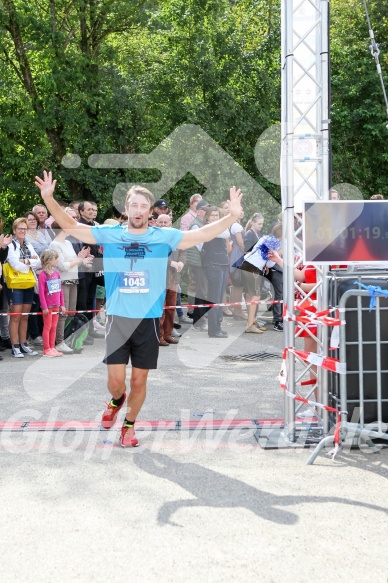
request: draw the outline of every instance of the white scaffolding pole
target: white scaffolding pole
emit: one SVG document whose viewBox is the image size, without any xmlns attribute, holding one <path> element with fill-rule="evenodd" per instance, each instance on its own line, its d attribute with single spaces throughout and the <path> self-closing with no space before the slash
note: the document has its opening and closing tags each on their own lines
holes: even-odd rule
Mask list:
<svg viewBox="0 0 388 583">
<path fill-rule="evenodd" d="M 281 161 L 283 222 L 284 226 L 284 302 L 289 312 L 293 313 L 295 288 L 294 277 L 294 262 L 295 252 L 302 254 L 303 236 L 300 214 L 303 209 L 303 201 L 328 200 L 330 167 L 329 72 L 329 0 L 282 0 L 282 156 Z M 310 373 L 309 367 L 298 361 L 297 373 L 295 356 L 288 352 L 288 368 L 289 390 L 295 394 L 298 381 L 307 380 Z M 327 267 L 317 268 L 317 309 L 324 309 L 328 304 Z M 295 442 L 295 400 L 285 397 L 285 435 L 291 442 Z M 328 399 L 327 376 L 324 371 L 318 371 L 319 402 L 326 404 Z M 295 323 L 285 320 L 285 347 L 295 347 Z M 318 353 L 326 355 L 327 345 L 327 331 L 319 326 Z M 324 427 L 327 432 L 328 422 L 327 416 L 324 420 Z"/>
</svg>

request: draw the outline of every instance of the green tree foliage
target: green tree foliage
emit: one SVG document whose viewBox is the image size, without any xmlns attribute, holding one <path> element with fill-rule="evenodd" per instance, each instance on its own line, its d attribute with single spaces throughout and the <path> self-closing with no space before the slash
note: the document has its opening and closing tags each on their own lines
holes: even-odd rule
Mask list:
<svg viewBox="0 0 388 583">
<path fill-rule="evenodd" d="M 53 168 L 60 177 L 60 194 L 66 198 L 92 198 L 96 194 L 103 206 L 109 204 L 108 183 L 95 173 L 82 169 L 70 172 L 60 167 L 62 158 L 69 150 L 87 158 L 90 153 L 111 151 L 119 147 L 132 147 L 133 126 L 130 114 L 129 95 L 117 69 L 114 52 L 108 42 L 111 35 L 133 31 L 141 25 L 145 17 L 144 0 L 119 1 L 103 0 L 78 0 L 74 1 L 56 0 L 3 0 L 0 4 L 0 46 L 1 62 L 0 114 L 2 119 L 1 160 L 8 163 L 2 168 L 1 190 L 4 194 L 3 205 L 12 206 L 16 212 L 24 209 L 36 194 L 33 185 L 33 176 L 45 167 Z"/>
<path fill-rule="evenodd" d="M 11 218 L 23 212 L 38 199 L 32 178 L 44 168 L 51 168 L 58 178 L 58 194 L 65 200 L 91 198 L 99 202 L 102 217 L 112 213 L 112 193 L 117 183 L 156 181 L 159 174 L 152 169 L 90 169 L 87 157 L 97 153 L 150 153 L 173 131 L 183 124 L 197 124 L 274 196 L 279 199 L 279 188 L 266 181 L 257 170 L 254 158 L 255 145 L 262 132 L 280 119 L 280 0 L 0 0 L 0 212 Z M 368 50 L 368 30 L 361 0 L 332 0 L 332 89 L 333 182 L 352 182 L 368 196 L 374 192 L 388 193 L 388 186 L 382 170 L 387 157 L 385 108 L 374 62 Z M 199 177 L 186 174 L 167 195 L 178 216 L 186 207 L 188 196 L 198 190 L 207 195 Z M 382 41 L 382 71 L 388 74 L 387 46 L 388 8 L 375 0 L 368 2 L 377 39 Z M 63 155 L 77 153 L 83 162 L 79 168 L 65 168 L 61 163 Z M 256 210 L 254 197 L 246 198 L 247 213 Z M 220 192 L 219 199 L 226 198 L 227 192 Z"/>
<path fill-rule="evenodd" d="M 257 139 L 266 128 L 280 118 L 280 2 L 239 1 L 232 4 L 227 0 L 189 0 L 167 0 L 151 13 L 147 29 L 141 38 L 142 54 L 136 58 L 138 43 L 132 38 L 117 38 L 117 45 L 121 47 L 120 69 L 124 77 L 129 77 L 137 60 L 137 83 L 141 83 L 139 98 L 143 105 L 143 129 L 138 145 L 139 151 L 150 152 L 171 132 L 184 123 L 196 124 L 204 130 L 255 178 L 264 183 L 255 166 L 253 154 Z M 201 177 L 187 176 L 168 194 L 178 215 L 187 207 L 188 194 L 198 190 L 204 195 L 204 190 L 197 182 Z M 225 199 L 228 192 L 220 192 L 219 200 Z M 279 194 L 275 186 L 270 185 L 274 194 Z M 254 199 L 246 211 L 253 210 Z"/>
<path fill-rule="evenodd" d="M 386 127 L 388 120 L 381 86 L 374 59 L 369 50 L 370 41 L 365 11 L 361 0 L 332 0 L 331 47 L 332 75 L 332 113 L 333 183 L 346 182 L 357 186 L 366 198 L 375 193 L 381 193 L 388 197 L 388 183 L 385 170 L 388 157 L 388 131 Z M 380 60 L 386 83 L 388 86 L 388 9 L 385 3 L 368 1 L 371 22 L 377 41 L 381 43 L 381 51 Z"/>
<path fill-rule="evenodd" d="M 272 122 L 279 118 L 279 4 L 270 0 L 263 1 L 191 0 L 168 0 L 158 3 L 147 3 L 143 0 L 0 0 L 0 71 L 2 82 L 0 89 L 1 141 L 1 210 L 18 214 L 36 200 L 32 177 L 44 168 L 52 168 L 59 179 L 59 195 L 66 199 L 95 198 L 106 212 L 110 211 L 112 193 L 115 183 L 123 181 L 152 180 L 152 171 L 97 170 L 88 168 L 87 159 L 91 153 L 147 153 L 180 124 L 197 123 L 250 172 L 258 174 L 254 164 L 253 151 L 258 136 Z M 186 206 L 187 195 L 198 188 L 197 178 L 187 175 L 170 194 L 178 212 Z M 83 163 L 80 168 L 66 169 L 60 165 L 65 153 L 78 153 Z"/>
</svg>

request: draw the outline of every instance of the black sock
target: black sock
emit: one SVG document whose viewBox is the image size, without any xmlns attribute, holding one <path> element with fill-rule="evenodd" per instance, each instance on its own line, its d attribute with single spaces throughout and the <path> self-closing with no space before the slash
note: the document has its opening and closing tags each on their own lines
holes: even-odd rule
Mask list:
<svg viewBox="0 0 388 583">
<path fill-rule="evenodd" d="M 124 401 L 125 397 L 125 394 L 124 394 L 118 399 L 111 399 L 111 404 L 117 407 L 122 405 Z"/>
<path fill-rule="evenodd" d="M 134 427 L 135 423 L 135 421 L 131 421 L 127 420 L 127 419 L 126 417 L 123 425 L 123 426 L 128 427 Z"/>
</svg>

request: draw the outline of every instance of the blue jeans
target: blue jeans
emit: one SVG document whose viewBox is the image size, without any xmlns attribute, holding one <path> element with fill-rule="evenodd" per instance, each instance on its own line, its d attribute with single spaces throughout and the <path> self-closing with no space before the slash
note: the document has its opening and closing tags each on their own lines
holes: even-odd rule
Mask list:
<svg viewBox="0 0 388 583">
<path fill-rule="evenodd" d="M 274 290 L 274 301 L 283 301 L 283 272 L 275 269 L 270 269 L 267 277 L 273 286 Z M 273 323 L 275 324 L 283 321 L 283 308 L 282 304 L 273 304 L 272 315 L 273 313 Z"/>
<path fill-rule="evenodd" d="M 229 270 L 228 265 L 212 265 L 214 264 L 205 267 L 205 271 L 208 283 L 208 288 L 207 299 L 208 303 L 222 303 L 226 289 L 228 280 L 228 274 Z M 222 307 L 212 307 L 208 314 L 208 335 L 214 335 L 221 331 L 222 313 Z"/>
</svg>

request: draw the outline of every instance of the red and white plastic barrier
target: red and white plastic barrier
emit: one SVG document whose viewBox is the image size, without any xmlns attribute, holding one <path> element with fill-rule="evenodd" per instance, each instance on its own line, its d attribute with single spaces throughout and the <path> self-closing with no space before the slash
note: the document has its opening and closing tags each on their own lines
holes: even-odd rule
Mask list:
<svg viewBox="0 0 388 583">
<path fill-rule="evenodd" d="M 337 414 L 337 418 L 334 436 L 334 448 L 330 453 L 333 459 L 339 450 L 340 440 L 341 416 L 341 411 L 336 408 L 328 406 L 292 393 L 288 389 L 287 352 L 291 353 L 305 361 L 315 365 L 340 374 L 346 374 L 346 365 L 333 358 L 327 357 L 322 357 L 314 353 L 298 350 L 291 348 L 286 348 L 283 353 L 283 360 L 281 370 L 279 376 L 280 385 L 288 397 L 307 405 Z M 316 385 L 316 380 L 312 379 L 307 381 L 303 381 L 299 386 L 312 385 Z"/>
</svg>

